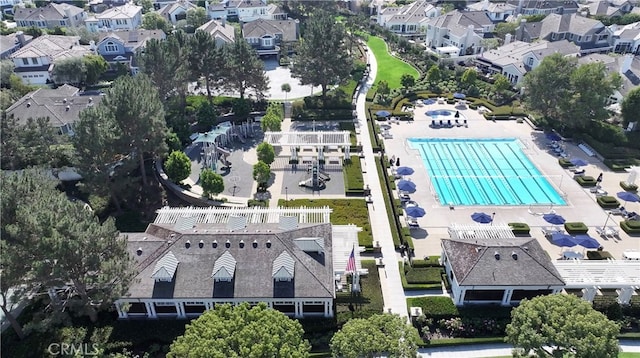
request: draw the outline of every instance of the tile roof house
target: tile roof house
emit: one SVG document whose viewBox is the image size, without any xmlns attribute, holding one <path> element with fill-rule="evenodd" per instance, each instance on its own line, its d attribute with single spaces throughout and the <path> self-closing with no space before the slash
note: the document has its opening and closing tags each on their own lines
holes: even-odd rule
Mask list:
<svg viewBox="0 0 640 358">
<path fill-rule="evenodd" d="M 577 1 L 571 0 L 507 0 L 508 4 L 516 6 L 516 14 L 529 15 L 538 15 L 561 14 L 567 14 L 576 13 L 579 8 Z"/>
<path fill-rule="evenodd" d="M 242 36 L 257 51 L 258 55 L 279 55 L 281 51 L 292 52 L 295 44 L 299 38 L 299 24 L 298 20 L 271 20 L 260 19 L 242 24 Z"/>
<path fill-rule="evenodd" d="M 544 57 L 556 53 L 560 53 L 566 56 L 578 57 L 581 49 L 576 45 L 566 40 L 556 41 L 557 42 L 540 41 L 529 43 L 520 41 L 508 42 L 505 39 L 506 44 L 495 49 L 483 52 L 474 61 L 478 67 L 485 71 L 493 74 L 498 73 L 503 75 L 508 78 L 513 86 L 521 83 L 525 75 L 530 71 L 538 66 Z"/>
<path fill-rule="evenodd" d="M 225 4 L 227 12 L 227 18 L 232 17 L 237 17 L 240 22 L 244 23 L 253 21 L 259 19 L 272 19 L 272 15 L 269 11 L 269 6 L 265 0 L 228 0 Z"/>
<path fill-rule="evenodd" d="M 540 22 L 529 23 L 525 21 L 521 23 L 516 32 L 516 39 L 521 41 L 532 42 L 538 39 L 550 41 L 557 41 L 566 39 L 581 47 L 581 55 L 596 52 L 605 52 L 611 50 L 613 39 L 611 30 L 605 26 L 600 21 L 584 17 L 577 14 L 566 14 L 564 15 L 552 14 L 546 17 Z"/>
<path fill-rule="evenodd" d="M 168 20 L 171 24 L 175 25 L 178 21 L 186 19 L 186 14 L 188 10 L 197 8 L 197 6 L 187 0 L 178 0 L 178 1 L 168 4 L 159 9 L 158 12 L 162 17 Z"/>
<path fill-rule="evenodd" d="M 129 31 L 117 31 L 101 34 L 99 41 L 95 46 L 95 51 L 105 59 L 110 66 L 110 70 L 117 70 L 117 64 L 124 64 L 129 70 L 131 74 L 136 74 L 139 70 L 135 57 L 137 52 L 145 47 L 147 41 L 151 39 L 162 40 L 166 39 L 166 34 L 161 30 L 145 30 L 144 29 Z"/>
<path fill-rule="evenodd" d="M 43 7 L 37 8 L 16 8 L 14 16 L 14 21 L 21 27 L 35 27 L 43 29 L 46 28 L 52 29 L 56 27 L 74 27 L 83 26 L 87 15 L 84 9 L 79 8 L 72 5 L 51 3 Z"/>
<path fill-rule="evenodd" d="M 450 282 L 454 303 L 459 306 L 467 304 L 500 304 L 506 306 L 518 304 L 522 299 L 548 294 L 561 292 L 565 284 L 562 277 L 546 253 L 535 238 L 511 238 L 507 239 L 494 239 L 489 242 L 478 242 L 478 240 L 452 239 L 445 239 L 441 240 L 442 254 L 441 259 Z"/>
<path fill-rule="evenodd" d="M 340 248 L 343 237 L 328 220 L 308 221 L 296 215 L 310 209 L 300 208 L 271 209 L 235 208 L 166 208 L 160 209 L 155 222 L 149 225 L 145 233 L 126 233 L 129 250 L 134 258 L 138 274 L 127 295 L 116 301 L 116 307 L 120 318 L 194 317 L 218 304 L 247 302 L 252 303 L 265 302 L 271 307 L 293 317 L 332 317 L 337 280 L 334 259 L 337 252 L 344 253 Z M 354 226 L 348 226 L 357 241 L 358 228 Z M 171 220 L 164 220 L 166 212 L 175 212 Z M 287 210 L 292 216 L 282 215 L 283 210 Z M 330 208 L 323 208 L 326 214 L 330 213 Z"/>
<path fill-rule="evenodd" d="M 142 24 L 142 7 L 129 3 L 122 6 L 113 7 L 101 13 L 93 15 L 85 20 L 85 24 L 88 30 L 92 32 L 102 31 L 131 30 L 137 29 Z"/>
<path fill-rule="evenodd" d="M 470 55 L 480 53 L 482 49 L 481 43 L 484 38 L 492 36 L 495 26 L 485 11 L 458 11 L 456 10 L 431 19 L 427 22 L 426 39 L 425 43 L 428 48 L 435 49 L 437 53 L 439 48 L 449 48 L 456 49 L 454 55 Z"/>
<path fill-rule="evenodd" d="M 6 35 L 0 35 L 0 59 L 6 59 L 10 55 L 18 50 L 23 46 L 30 42 L 34 36 L 26 35 L 21 31 L 17 31 L 17 32 Z"/>
<path fill-rule="evenodd" d="M 608 27 L 613 32 L 613 51 L 617 53 L 631 53 L 636 55 L 640 55 L 640 22 L 637 22 L 623 26 L 617 25 L 612 25 Z"/>
<path fill-rule="evenodd" d="M 80 93 L 79 88 L 65 84 L 55 89 L 41 88 L 27 94 L 17 101 L 5 111 L 8 116 L 12 116 L 17 119 L 20 125 L 24 125 L 28 119 L 45 118 L 49 118 L 49 125 L 57 129 L 63 134 L 73 134 L 73 124 L 78 121 L 80 112 L 90 106 L 97 105 L 101 100 L 102 96 L 85 96 Z"/>
<path fill-rule="evenodd" d="M 431 4 L 425 0 L 421 0 L 399 7 L 390 6 L 385 8 L 379 9 L 376 17 L 376 21 L 379 25 L 384 27 L 401 36 L 412 37 L 423 37 L 425 32 L 426 24 L 430 19 L 440 15 L 440 9 Z"/>
<path fill-rule="evenodd" d="M 14 72 L 22 79 L 23 83 L 36 84 L 48 84 L 51 80 L 51 72 L 56 61 L 63 59 L 75 57 L 80 57 L 93 53 L 88 46 L 83 46 L 79 44 L 80 36 L 43 35 L 33 40 L 14 53 L 10 55 L 15 65 Z"/>
<path fill-rule="evenodd" d="M 610 104 L 618 103 L 621 104 L 623 99 L 631 90 L 640 86 L 640 58 L 631 54 L 627 54 L 623 56 L 610 56 L 606 54 L 590 54 L 579 58 L 577 63 L 582 64 L 597 62 L 603 63 L 609 73 L 618 73 L 622 79 L 622 86 L 611 94 L 609 98 Z"/>
<path fill-rule="evenodd" d="M 506 21 L 508 17 L 516 14 L 517 8 L 516 6 L 508 3 L 502 2 L 494 3 L 487 0 L 482 0 L 482 1 L 467 5 L 467 9 L 471 11 L 486 11 L 490 19 L 494 22 L 501 22 Z"/>
<path fill-rule="evenodd" d="M 199 27 L 197 30 L 204 31 L 210 34 L 214 39 L 217 47 L 221 47 L 223 45 L 227 43 L 233 43 L 235 39 L 235 28 L 225 22 L 227 21 L 223 19 L 219 21 L 217 20 L 211 20 Z"/>
</svg>

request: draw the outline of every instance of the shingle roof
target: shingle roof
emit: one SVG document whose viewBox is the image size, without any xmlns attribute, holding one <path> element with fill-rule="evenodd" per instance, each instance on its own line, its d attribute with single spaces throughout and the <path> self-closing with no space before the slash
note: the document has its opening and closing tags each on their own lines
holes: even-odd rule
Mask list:
<svg viewBox="0 0 640 358">
<path fill-rule="evenodd" d="M 566 10 L 577 10 L 578 6 L 577 2 L 572 0 L 524 0 L 508 0 L 507 3 L 517 6 L 522 2 L 522 9 L 551 9 L 562 8 Z"/>
<path fill-rule="evenodd" d="M 46 20 L 44 21 L 53 20 L 62 20 L 67 18 L 65 10 L 66 9 L 70 10 L 71 16 L 75 16 L 84 12 L 84 10 L 72 5 L 51 3 L 46 6 L 38 8 L 18 8 L 15 10 L 14 19 L 16 21 L 26 20 L 31 21 Z"/>
<path fill-rule="evenodd" d="M 546 253 L 535 238 L 519 238 L 515 239 L 506 239 L 502 242 L 480 243 L 459 240 L 443 239 L 442 244 L 443 249 L 450 262 L 456 278 L 460 286 L 531 286 L 564 285 L 564 281 Z"/>
<path fill-rule="evenodd" d="M 242 30 L 243 38 L 259 38 L 266 35 L 282 34 L 282 41 L 289 42 L 296 41 L 298 38 L 297 24 L 298 24 L 297 20 L 273 20 L 257 19 L 257 20 L 244 24 Z"/>
<path fill-rule="evenodd" d="M 418 23 L 428 21 L 429 19 L 426 15 L 427 12 L 433 10 L 434 6 L 425 0 L 421 0 L 413 3 L 407 4 L 401 7 L 389 7 L 382 9 L 380 15 L 388 18 L 385 22 L 402 23 Z"/>
<path fill-rule="evenodd" d="M 581 64 L 599 62 L 604 64 L 610 74 L 615 73 L 621 74 L 622 82 L 622 86 L 618 90 L 623 96 L 636 87 L 640 86 L 640 58 L 637 56 L 628 55 L 622 56 L 610 56 L 606 54 L 591 54 L 580 57 L 577 61 Z M 630 67 L 627 71 L 622 71 L 623 64 L 627 60 L 627 56 L 632 56 Z"/>
<path fill-rule="evenodd" d="M 433 19 L 429 20 L 428 24 L 438 28 L 446 28 L 453 34 L 457 36 L 464 35 L 470 26 L 472 26 L 476 29 L 480 29 L 486 26 L 489 26 L 493 24 L 487 15 L 485 11 L 467 11 L 461 12 L 456 10 L 439 16 Z"/>
<path fill-rule="evenodd" d="M 205 31 L 210 34 L 214 37 L 221 37 L 225 42 L 230 43 L 234 41 L 235 37 L 235 28 L 230 25 L 225 23 L 223 26 L 221 22 L 215 20 L 211 20 L 206 23 L 200 26 L 197 30 Z"/>
<path fill-rule="evenodd" d="M 129 19 L 135 17 L 137 13 L 142 11 L 142 7 L 136 5 L 132 3 L 127 3 L 126 5 L 120 6 L 110 8 L 101 13 L 93 15 L 97 19 Z"/>
<path fill-rule="evenodd" d="M 90 52 L 89 47 L 79 45 L 80 36 L 44 35 L 39 37 L 38 37 L 11 55 L 10 58 L 34 58 L 47 57 L 51 59 L 55 59 L 59 57 L 65 57 L 67 52 L 73 55 L 83 55 Z"/>
<path fill-rule="evenodd" d="M 166 18 L 171 14 L 177 10 L 182 8 L 185 12 L 190 9 L 194 9 L 198 6 L 186 0 L 179 0 L 179 1 L 166 5 L 158 10 L 159 14 Z"/>
<path fill-rule="evenodd" d="M 245 229 L 229 232 L 225 224 L 198 224 L 195 229 L 176 231 L 171 224 L 150 224 L 146 233 L 136 233 L 122 234 L 127 236 L 129 249 L 135 256 L 139 266 L 138 282 L 132 285 L 129 290 L 130 296 L 135 298 L 154 297 L 196 298 L 229 297 L 243 298 L 284 297 L 293 292 L 296 297 L 334 297 L 333 267 L 332 258 L 332 224 L 301 224 L 298 228 L 291 230 L 281 230 L 276 223 L 248 223 Z M 164 253 L 172 250 L 180 263 L 169 289 L 165 283 L 156 283 L 150 277 L 155 264 Z M 285 251 L 294 263 L 294 279 L 284 288 L 273 279 L 274 262 Z M 234 277 L 231 283 L 217 282 L 211 277 L 217 260 L 228 252 L 236 262 Z M 324 254 L 306 253 L 295 244 L 294 239 L 302 237 L 324 237 Z M 287 258 L 282 265 L 289 273 L 290 262 Z M 193 243 L 203 241 L 203 245 L 184 245 L 188 239 Z M 136 250 L 142 248 L 142 255 L 135 255 Z M 244 245 L 240 245 L 241 239 Z"/>
<path fill-rule="evenodd" d="M 552 42 L 544 41 L 539 41 L 530 43 L 519 41 L 514 41 L 506 45 L 501 46 L 495 49 L 489 50 L 484 52 L 479 56 L 479 60 L 483 60 L 492 64 L 503 68 L 508 65 L 515 65 L 523 74 L 530 70 L 523 63 L 524 56 L 532 51 L 539 60 L 550 54 L 555 53 L 560 53 L 564 55 L 578 55 L 581 49 L 576 45 L 566 40 Z"/>
<path fill-rule="evenodd" d="M 259 7 L 266 6 L 266 1 L 258 0 L 230 0 L 227 5 L 227 8 L 244 8 Z"/>
<path fill-rule="evenodd" d="M 161 30 L 152 30 L 138 29 L 131 31 L 124 30 L 122 31 L 115 31 L 100 33 L 99 38 L 98 45 L 104 41 L 106 41 L 110 38 L 113 38 L 122 43 L 125 47 L 129 48 L 134 52 L 139 48 L 143 48 L 149 39 L 163 40 L 166 38 L 166 34 Z"/>
<path fill-rule="evenodd" d="M 481 11 L 485 10 L 489 12 L 496 13 L 502 13 L 508 11 L 512 11 L 516 10 L 517 6 L 503 2 L 490 2 L 481 1 L 474 3 L 467 6 L 469 10 L 477 11 Z"/>
<path fill-rule="evenodd" d="M 602 23 L 600 21 L 581 16 L 577 14 L 566 14 L 562 15 L 556 14 L 550 14 L 541 21 L 540 38 L 545 38 L 552 33 L 570 33 L 578 35 L 586 35 L 591 30 L 599 26 L 602 27 Z"/>
<path fill-rule="evenodd" d="M 79 96 L 79 89 L 66 84 L 55 89 L 51 89 L 41 88 L 24 96 L 7 109 L 7 115 L 16 117 L 21 125 L 25 124 L 28 118 L 49 118 L 51 127 L 60 127 L 66 124 L 76 122 L 79 118 L 79 113 L 89 106 L 97 105 L 102 100 L 102 96 Z"/>
</svg>

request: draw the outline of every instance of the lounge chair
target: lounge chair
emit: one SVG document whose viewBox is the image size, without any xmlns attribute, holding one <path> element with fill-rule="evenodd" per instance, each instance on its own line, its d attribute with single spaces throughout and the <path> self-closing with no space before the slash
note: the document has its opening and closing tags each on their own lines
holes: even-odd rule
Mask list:
<svg viewBox="0 0 640 358">
<path fill-rule="evenodd" d="M 578 169 L 574 171 L 573 170 L 574 175 L 584 175 L 585 173 L 585 169 Z"/>
<path fill-rule="evenodd" d="M 439 126 L 442 127 L 444 126 L 444 124 L 443 120 L 439 120 Z"/>
<path fill-rule="evenodd" d="M 464 126 L 467 127 L 468 127 L 467 119 L 464 119 L 463 122 Z"/>
<path fill-rule="evenodd" d="M 625 208 L 623 207 L 618 207 L 620 208 L 611 209 L 609 212 L 613 215 L 619 215 L 626 216 L 629 214 Z"/>
<path fill-rule="evenodd" d="M 431 125 L 432 128 L 436 128 L 439 126 L 436 124 L 436 120 L 432 120 Z"/>
<path fill-rule="evenodd" d="M 458 119 L 455 119 L 455 125 L 456 127 L 460 127 L 461 125 L 461 124 Z"/>
<path fill-rule="evenodd" d="M 450 128 L 452 127 L 452 124 L 450 119 L 448 120 L 447 121 L 447 127 Z"/>
</svg>

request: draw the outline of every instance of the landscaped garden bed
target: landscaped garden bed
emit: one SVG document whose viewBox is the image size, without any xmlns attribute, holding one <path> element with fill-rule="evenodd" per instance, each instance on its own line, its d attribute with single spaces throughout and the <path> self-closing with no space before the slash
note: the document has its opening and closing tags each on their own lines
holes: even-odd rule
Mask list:
<svg viewBox="0 0 640 358">
<path fill-rule="evenodd" d="M 620 228 L 625 232 L 630 235 L 640 235 L 640 221 L 634 220 L 625 220 L 627 221 L 622 221 L 620 224 Z"/>
<path fill-rule="evenodd" d="M 613 209 L 619 207 L 620 205 L 619 201 L 614 197 L 612 196 L 601 196 L 596 199 L 597 203 L 603 208 L 608 209 Z"/>
<path fill-rule="evenodd" d="M 584 223 L 580 222 L 565 222 L 564 227 L 568 234 L 572 235 L 579 234 L 585 234 L 588 232 L 588 228 Z"/>
<path fill-rule="evenodd" d="M 364 196 L 364 182 L 360 160 L 358 156 L 351 156 L 349 163 L 345 163 L 343 166 L 344 181 L 345 193 L 346 196 Z"/>
<path fill-rule="evenodd" d="M 583 187 L 593 187 L 597 185 L 597 181 L 594 177 L 590 176 L 577 176 L 575 179 L 578 183 L 580 185 Z"/>
<path fill-rule="evenodd" d="M 412 267 L 408 264 L 399 263 L 399 266 L 403 289 L 408 291 L 419 290 L 436 290 L 442 288 L 442 275 L 445 270 L 441 267 Z"/>
<path fill-rule="evenodd" d="M 352 295 L 349 291 L 336 292 L 336 319 L 339 326 L 352 318 L 365 318 L 375 314 L 382 313 L 384 305 L 380 282 L 377 268 L 374 260 L 362 260 L 362 269 L 368 269 L 369 274 L 365 276 L 360 276 L 361 290 L 360 295 Z M 353 310 L 351 312 L 350 305 Z"/>
</svg>

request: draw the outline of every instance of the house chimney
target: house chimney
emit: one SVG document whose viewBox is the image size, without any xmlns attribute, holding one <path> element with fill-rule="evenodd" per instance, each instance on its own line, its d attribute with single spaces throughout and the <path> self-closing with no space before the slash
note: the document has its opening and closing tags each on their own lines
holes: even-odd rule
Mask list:
<svg viewBox="0 0 640 358">
<path fill-rule="evenodd" d="M 622 65 L 620 69 L 620 73 L 623 74 L 630 70 L 632 62 L 633 62 L 634 56 L 633 54 L 626 54 L 624 57 L 624 59 Z"/>
<path fill-rule="evenodd" d="M 510 43 L 511 43 L 512 39 L 512 35 L 508 33 L 505 35 L 504 44 L 505 45 L 506 45 Z"/>
<path fill-rule="evenodd" d="M 90 50 L 95 52 L 97 48 L 94 40 L 91 40 L 89 44 L 89 46 Z"/>
<path fill-rule="evenodd" d="M 22 46 L 26 45 L 26 39 L 23 31 L 17 31 L 16 34 L 16 38 L 19 42 L 21 47 Z"/>
<path fill-rule="evenodd" d="M 226 27 L 226 15 L 223 15 L 220 20 L 220 23 L 222 27 Z"/>
</svg>

